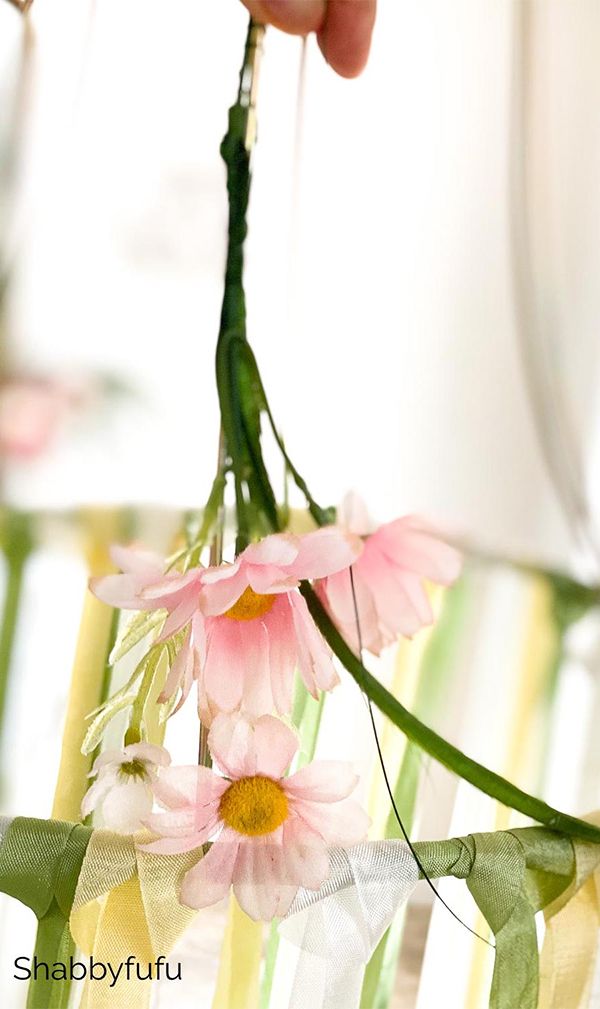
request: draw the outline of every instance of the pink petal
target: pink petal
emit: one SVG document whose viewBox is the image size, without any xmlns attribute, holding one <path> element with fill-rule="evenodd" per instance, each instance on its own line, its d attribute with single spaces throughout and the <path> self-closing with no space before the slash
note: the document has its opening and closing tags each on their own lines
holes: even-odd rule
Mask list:
<svg viewBox="0 0 600 1009">
<path fill-rule="evenodd" d="M 198 596 L 195 588 L 190 594 L 183 597 L 178 603 L 174 610 L 170 612 L 166 621 L 161 631 L 158 641 L 164 641 L 188 624 L 191 619 L 198 609 Z"/>
<path fill-rule="evenodd" d="M 199 606 L 202 613 L 206 616 L 217 616 L 223 614 L 235 604 L 248 586 L 247 570 L 237 565 L 225 565 L 218 569 L 208 569 L 204 575 L 199 600 Z M 216 580 L 214 576 L 220 573 L 222 577 Z"/>
<path fill-rule="evenodd" d="M 271 690 L 275 708 L 279 714 L 288 714 L 292 706 L 294 672 L 296 664 L 297 646 L 292 611 L 288 596 L 285 594 L 278 597 L 271 609 L 263 619 L 269 635 L 269 661 L 271 681 Z"/>
<path fill-rule="evenodd" d="M 298 738 L 294 730 L 287 725 L 280 719 L 270 715 L 264 715 L 255 722 L 253 738 L 255 761 L 255 771 L 250 773 L 254 773 L 277 779 L 281 777 L 289 766 L 298 748 Z"/>
<path fill-rule="evenodd" d="M 203 857 L 184 877 L 180 895 L 182 903 L 187 906 L 199 909 L 215 903 L 222 899 L 228 893 L 231 883 L 240 844 L 228 835 L 217 841 Z"/>
<path fill-rule="evenodd" d="M 242 624 L 240 628 L 241 636 L 246 658 L 246 668 L 243 692 L 243 709 L 252 717 L 258 717 L 273 710 L 274 704 L 271 689 L 270 657 L 269 648 L 269 635 L 266 627 L 262 620 L 254 620 Z"/>
<path fill-rule="evenodd" d="M 186 765 L 188 766 L 167 767 L 162 770 L 152 786 L 153 793 L 161 804 L 170 809 L 180 810 L 189 807 L 209 807 L 218 802 L 223 792 L 228 786 L 228 782 L 209 769 L 198 765 Z"/>
<path fill-rule="evenodd" d="M 433 622 L 434 616 L 429 597 L 424 587 L 423 583 L 418 577 L 408 573 L 401 573 L 396 575 L 396 580 L 410 601 L 419 620 L 422 625 L 428 625 Z"/>
<path fill-rule="evenodd" d="M 373 531 L 373 524 L 363 499 L 354 491 L 349 491 L 345 496 L 337 509 L 337 524 L 360 536 L 366 536 Z"/>
<path fill-rule="evenodd" d="M 197 706 L 198 716 L 203 725 L 210 728 L 216 716 L 220 713 L 217 707 L 208 697 L 204 688 L 202 676 L 201 675 L 196 678 L 197 686 Z"/>
<path fill-rule="evenodd" d="M 153 832 L 165 838 L 175 838 L 184 842 L 188 846 L 180 850 L 191 850 L 195 847 L 206 842 L 216 832 L 219 822 L 214 810 L 211 815 L 207 810 L 201 817 L 196 810 L 183 811 L 149 814 L 144 821 L 146 826 Z"/>
<path fill-rule="evenodd" d="M 329 876 L 329 861 L 327 847 L 321 836 L 310 828 L 299 818 L 291 817 L 283 826 L 283 844 L 286 862 L 288 880 L 309 889 L 318 889 Z"/>
<path fill-rule="evenodd" d="M 362 539 L 336 526 L 328 526 L 300 537 L 300 548 L 298 556 L 292 567 L 294 575 L 300 580 L 321 578 L 348 567 L 359 557 L 363 547 Z"/>
<path fill-rule="evenodd" d="M 359 780 L 358 776 L 354 773 L 350 764 L 346 762 L 330 760 L 331 761 L 314 761 L 284 780 L 284 788 L 286 793 L 296 798 L 319 802 L 335 802 L 345 798 L 353 791 Z"/>
<path fill-rule="evenodd" d="M 199 822 L 196 810 L 192 807 L 186 807 L 181 809 L 172 810 L 165 812 L 152 813 L 146 817 L 145 823 L 151 831 L 165 837 L 184 837 L 194 833 L 198 833 L 205 830 L 209 823 L 216 824 L 216 816 L 203 811 L 203 823 Z"/>
<path fill-rule="evenodd" d="M 231 579 L 237 575 L 242 566 L 241 554 L 233 563 L 223 563 L 217 566 L 208 567 L 204 570 L 202 580 L 204 584 L 211 585 L 222 581 Z"/>
<path fill-rule="evenodd" d="M 280 901 L 281 875 L 281 855 L 269 850 L 262 839 L 258 838 L 240 845 L 233 875 L 233 886 L 235 895 L 241 907 L 253 920 L 271 921 L 277 912 Z"/>
<path fill-rule="evenodd" d="M 176 704 L 171 713 L 171 717 L 178 712 L 185 702 L 191 690 L 194 680 L 199 680 L 199 660 L 196 653 L 192 650 L 190 659 L 185 667 L 182 681 L 180 685 L 181 689 L 181 694 Z"/>
<path fill-rule="evenodd" d="M 110 548 L 110 555 L 114 565 L 124 572 L 134 575 L 139 579 L 147 583 L 160 579 L 163 575 L 164 567 L 164 560 L 154 553 L 132 547 L 126 547 L 116 544 Z"/>
<path fill-rule="evenodd" d="M 461 567 L 461 558 L 458 552 L 419 525 L 419 520 L 412 515 L 396 520 L 383 526 L 373 534 L 380 549 L 384 551 L 395 564 L 439 584 L 449 585 L 459 576 Z"/>
<path fill-rule="evenodd" d="M 163 687 L 158 699 L 158 703 L 163 703 L 171 697 L 181 685 L 185 678 L 189 665 L 193 666 L 194 655 L 190 646 L 190 640 L 191 632 L 188 632 L 170 668 Z"/>
<path fill-rule="evenodd" d="M 215 617 L 209 619 L 207 626 L 207 653 L 203 673 L 204 689 L 209 699 L 222 711 L 232 711 L 239 707 L 242 698 L 246 666 L 240 627 L 241 622 L 231 620 L 226 617 Z"/>
<path fill-rule="evenodd" d="M 205 619 L 198 609 L 192 617 L 191 624 L 191 639 L 192 645 L 198 656 L 201 665 L 205 663 L 207 648 L 207 640 Z"/>
<path fill-rule="evenodd" d="M 156 606 L 142 602 L 139 598 L 139 583 L 131 576 L 127 574 L 115 574 L 96 578 L 91 578 L 89 582 L 90 591 L 100 600 L 116 608 L 137 610 L 156 609 L 161 608 Z"/>
<path fill-rule="evenodd" d="M 303 800 L 295 800 L 293 808 L 295 814 L 301 818 L 309 827 L 320 835 L 328 846 L 351 846 L 364 840 L 370 823 L 370 819 L 359 804 L 351 799 L 345 799 L 339 802 L 329 804 L 312 802 Z"/>
<path fill-rule="evenodd" d="M 163 575 L 160 580 L 141 589 L 140 594 L 143 599 L 154 600 L 171 597 L 180 593 L 190 593 L 199 589 L 204 568 L 195 568 L 182 573 L 168 572 Z"/>
<path fill-rule="evenodd" d="M 395 641 L 399 633 L 411 638 L 424 624 L 398 576 L 400 571 L 383 554 L 373 549 L 361 561 L 359 567 L 360 576 L 368 585 L 377 610 L 378 623 L 385 645 Z"/>
<path fill-rule="evenodd" d="M 252 751 L 252 739 L 253 733 L 251 725 L 245 717 L 239 713 L 228 714 L 220 713 L 213 719 L 208 738 L 208 745 L 214 760 L 222 772 L 232 778 L 239 778 L 246 775 L 249 759 L 249 755 Z M 253 760 L 251 773 L 253 774 L 255 765 Z"/>
<path fill-rule="evenodd" d="M 251 588 L 259 595 L 276 594 L 288 591 L 298 586 L 298 579 L 289 568 L 282 568 L 272 565 L 248 566 L 247 571 L 248 582 Z"/>
<path fill-rule="evenodd" d="M 300 671 L 303 681 L 313 697 L 317 697 L 319 690 L 330 690 L 339 683 L 339 678 L 335 670 L 332 659 L 331 651 L 313 622 L 304 599 L 299 593 L 292 593 L 289 598 L 292 609 L 297 640 L 298 658 Z"/>
<path fill-rule="evenodd" d="M 235 778 L 259 774 L 276 779 L 281 777 L 289 765 L 298 747 L 298 741 L 295 732 L 279 719 L 270 715 L 263 716 L 253 723 L 248 722 L 242 715 L 234 716 L 219 715 L 214 720 L 209 735 L 209 745 L 215 761 L 224 772 Z"/>
<path fill-rule="evenodd" d="M 349 570 L 336 573 L 318 584 L 317 589 L 345 640 L 357 654 L 359 650 L 359 640 L 357 618 L 360 626 L 360 637 L 364 647 L 378 654 L 382 645 L 378 623 L 377 611 L 375 607 L 372 594 L 366 581 L 361 575 L 362 556 L 352 568 L 354 585 L 354 594 Z"/>
<path fill-rule="evenodd" d="M 268 536 L 258 542 L 248 546 L 241 556 L 242 561 L 250 565 L 265 565 L 279 567 L 286 567 L 293 563 L 298 555 L 299 543 L 299 538 L 291 534 L 283 533 Z"/>
</svg>

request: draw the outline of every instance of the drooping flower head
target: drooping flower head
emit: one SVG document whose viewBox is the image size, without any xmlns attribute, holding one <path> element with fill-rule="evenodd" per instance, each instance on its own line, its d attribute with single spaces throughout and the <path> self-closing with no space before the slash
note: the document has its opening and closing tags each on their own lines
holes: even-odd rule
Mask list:
<svg viewBox="0 0 600 1009">
<path fill-rule="evenodd" d="M 458 552 L 440 540 L 416 516 L 406 516 L 374 528 L 362 501 L 354 494 L 348 494 L 338 510 L 338 525 L 364 538 L 364 548 L 351 567 L 363 646 L 378 656 L 384 647 L 396 641 L 399 635 L 411 637 L 422 627 L 432 622 L 433 614 L 423 580 L 442 585 L 450 585 L 460 574 L 461 562 Z M 340 571 L 327 576 L 317 588 L 345 639 L 358 651 L 356 613 L 349 571 Z"/>
<path fill-rule="evenodd" d="M 166 619 L 159 641 L 181 632 L 183 636 L 159 700 L 165 701 L 181 690 L 178 707 L 185 700 L 194 681 L 198 681 L 199 715 L 207 725 L 218 712 L 242 709 L 253 718 L 274 711 L 284 714 L 291 710 L 294 671 L 297 666 L 309 691 L 316 697 L 319 690 L 331 690 L 338 682 L 330 651 L 313 622 L 298 587 L 303 579 L 314 580 L 349 567 L 362 550 L 361 538 L 332 526 L 301 536 L 275 534 L 247 547 L 234 562 L 211 568 L 194 567 L 183 574 L 175 571 L 164 572 L 159 557 L 132 549 L 113 548 L 112 557 L 124 573 L 91 580 L 91 588 L 99 598 L 119 608 L 143 610 L 165 610 Z"/>
<path fill-rule="evenodd" d="M 87 817 L 94 809 L 101 808 L 105 826 L 119 833 L 132 834 L 142 827 L 142 821 L 151 812 L 153 804 L 153 786 L 156 780 L 158 767 L 166 767 L 170 762 L 170 756 L 163 747 L 145 742 L 126 745 L 120 750 L 105 751 L 97 758 L 89 775 L 97 777 L 84 797 L 81 810 L 82 817 Z"/>
<path fill-rule="evenodd" d="M 255 920 L 268 920 L 285 914 L 300 886 L 317 889 L 329 875 L 328 846 L 351 846 L 364 838 L 370 821 L 359 805 L 348 797 L 359 780 L 347 763 L 332 761 L 314 762 L 288 777 L 283 777 L 299 745 L 294 732 L 282 721 L 270 715 L 261 716 L 253 726 L 240 716 L 218 715 L 209 734 L 210 750 L 224 777 L 202 766 L 164 768 L 154 787 L 156 797 L 169 812 L 153 814 L 145 822 L 160 838 L 145 848 L 163 854 L 190 851 L 211 840 L 212 847 L 184 877 L 181 892 L 182 903 L 195 908 L 207 907 L 226 895 L 231 885 L 242 908 Z"/>
<path fill-rule="evenodd" d="M 206 650 L 201 661 L 202 692 L 208 706 L 226 712 L 242 709 L 253 717 L 275 710 L 283 714 L 291 710 L 294 668 L 298 668 L 308 690 L 316 697 L 320 690 L 331 690 L 338 682 L 330 651 L 311 618 L 305 600 L 298 590 L 301 581 L 318 579 L 346 569 L 356 560 L 362 549 L 360 537 L 334 527 L 327 527 L 303 536 L 284 534 L 272 535 L 248 547 L 233 563 L 209 569 L 203 573 L 199 605 L 205 619 Z"/>
</svg>

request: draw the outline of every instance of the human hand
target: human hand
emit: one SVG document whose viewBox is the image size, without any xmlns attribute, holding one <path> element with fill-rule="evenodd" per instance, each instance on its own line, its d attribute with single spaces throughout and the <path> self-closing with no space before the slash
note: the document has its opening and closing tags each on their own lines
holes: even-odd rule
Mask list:
<svg viewBox="0 0 600 1009">
<path fill-rule="evenodd" d="M 270 24 L 290 34 L 306 35 L 310 32 L 316 32 L 319 46 L 327 62 L 340 75 L 347 78 L 354 78 L 363 70 L 368 58 L 376 9 L 376 0 L 241 0 L 254 19 L 263 24 Z"/>
</svg>

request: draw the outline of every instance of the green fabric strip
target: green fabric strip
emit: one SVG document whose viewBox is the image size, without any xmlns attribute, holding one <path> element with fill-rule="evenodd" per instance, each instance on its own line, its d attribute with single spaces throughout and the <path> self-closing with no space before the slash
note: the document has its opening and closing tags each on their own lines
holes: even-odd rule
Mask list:
<svg viewBox="0 0 600 1009">
<path fill-rule="evenodd" d="M 41 961 L 50 965 L 63 962 L 68 957 L 71 941 L 68 921 L 83 859 L 92 833 L 91 828 L 76 824 L 19 817 L 12 821 L 5 834 L 0 849 L 0 890 L 29 906 L 39 920 L 39 926 L 34 955 Z M 47 978 L 42 970 L 37 979 L 30 982 L 27 1003 L 28 1009 L 63 1009 L 67 1002 L 70 984 L 68 980 Z"/>
<path fill-rule="evenodd" d="M 415 842 L 415 850 L 428 875 L 434 878 L 450 875 L 464 880 L 494 934 L 496 943 L 494 971 L 490 996 L 490 1009 L 536 1009 L 539 980 L 535 914 L 556 901 L 575 882 L 576 856 L 580 843 L 547 828 L 533 827 L 476 835 L 435 842 Z M 84 826 L 60 822 L 18 818 L 9 825 L 0 846 L 0 890 L 18 899 L 33 910 L 40 922 L 36 952 L 37 958 L 49 964 L 65 962 L 71 940 L 68 921 L 82 862 L 92 831 Z M 29 989 L 28 1009 L 65 1009 L 69 990 L 69 981 L 40 978 Z M 600 849 L 598 845 L 597 862 L 600 866 Z"/>
<path fill-rule="evenodd" d="M 440 842 L 415 842 L 415 849 L 428 875 L 433 878 L 449 875 L 466 880 L 468 888 L 494 934 L 496 947 L 494 969 L 490 994 L 490 1009 L 536 1009 L 539 983 L 538 954 L 535 914 L 555 900 L 573 882 L 575 871 L 575 851 L 571 839 L 545 828 L 532 827 L 485 834 L 476 834 Z"/>
</svg>

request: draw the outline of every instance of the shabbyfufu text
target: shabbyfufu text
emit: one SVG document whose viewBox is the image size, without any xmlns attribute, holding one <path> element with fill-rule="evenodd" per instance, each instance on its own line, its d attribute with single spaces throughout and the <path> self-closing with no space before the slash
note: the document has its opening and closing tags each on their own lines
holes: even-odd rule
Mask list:
<svg viewBox="0 0 600 1009">
<path fill-rule="evenodd" d="M 157 980 L 161 978 L 171 981 L 182 979 L 182 963 L 168 963 L 162 955 L 155 962 L 143 963 L 132 956 L 117 964 L 97 960 L 92 956 L 81 960 L 70 956 L 68 962 L 47 962 L 34 957 L 22 956 L 16 958 L 14 962 L 16 980 L 72 980 L 107 981 L 110 988 L 120 980 Z"/>
</svg>

